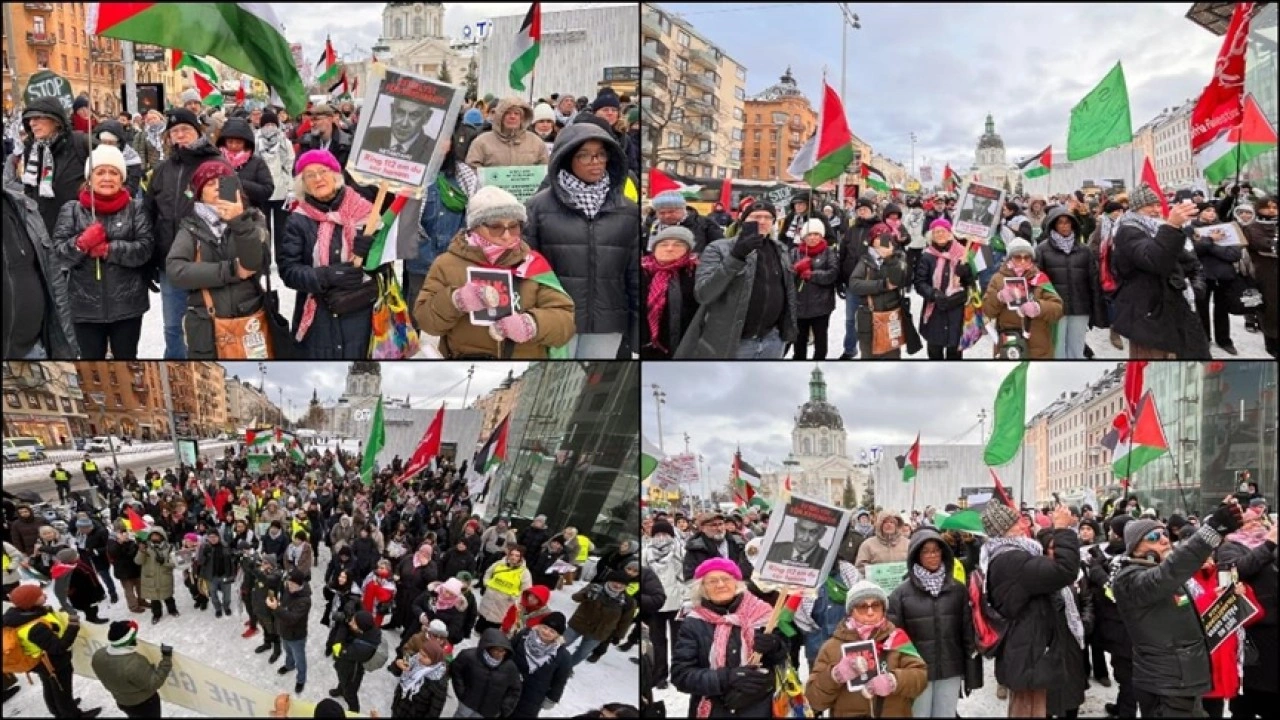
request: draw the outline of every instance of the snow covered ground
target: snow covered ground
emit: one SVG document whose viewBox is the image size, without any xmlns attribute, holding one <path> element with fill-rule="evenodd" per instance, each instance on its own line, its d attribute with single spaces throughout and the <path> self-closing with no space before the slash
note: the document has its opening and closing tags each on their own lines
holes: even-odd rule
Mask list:
<svg viewBox="0 0 1280 720">
<path fill-rule="evenodd" d="M 1245 331 L 1243 317 L 1231 316 L 1231 339 L 1240 354 L 1235 359 L 1271 359 L 1265 350 L 1263 335 Z M 1087 344 L 1093 351 L 1096 359 L 1102 360 L 1113 359 L 1122 360 L 1128 358 L 1127 341 L 1125 350 L 1119 350 L 1111 345 L 1109 329 L 1093 329 L 1087 333 Z M 830 319 L 829 330 L 828 359 L 835 359 L 841 355 L 845 333 L 845 301 L 837 299 L 837 307 Z M 985 337 L 974 347 L 964 352 L 965 359 L 991 359 L 993 350 L 992 343 L 989 337 Z M 923 300 L 917 293 L 910 293 L 912 316 L 918 327 L 923 312 Z M 1225 360 L 1234 358 L 1213 344 L 1211 348 L 1212 358 Z M 922 349 L 913 356 L 903 355 L 903 359 L 927 360 L 927 351 Z M 808 352 L 812 356 L 812 341 Z"/>
<path fill-rule="evenodd" d="M 173 446 L 171 442 L 151 443 L 148 448 L 136 448 L 132 453 L 117 449 L 117 457 L 126 458 L 131 463 L 153 459 L 166 459 L 170 463 L 175 463 Z M 18 466 L 6 466 L 4 472 L 5 482 L 48 478 L 54 464 L 52 460 L 48 462 Z M 72 472 L 73 489 L 78 490 L 84 481 L 77 460 L 83 458 L 83 453 L 72 452 L 70 457 L 60 458 L 61 462 L 68 463 L 64 467 Z M 222 441 L 212 441 L 201 445 L 202 454 L 217 451 L 233 443 Z M 100 467 L 111 467 L 111 453 L 94 453 L 93 457 Z"/>
<path fill-rule="evenodd" d="M 247 616 L 239 606 L 238 589 L 232 594 L 237 614 L 215 620 L 212 609 L 202 612 L 194 609 L 190 595 L 179 579 L 175 586 L 180 618 L 165 617 L 158 625 L 151 625 L 149 615 L 132 615 L 124 603 L 104 607 L 103 616 L 113 620 L 132 618 L 140 622 L 140 637 L 148 642 L 173 644 L 176 653 L 196 657 L 214 668 L 276 693 L 293 692 L 295 673 L 279 676 L 274 670 L 284 664 L 284 654 L 274 666 L 267 663 L 268 654 L 255 654 L 253 650 L 261 641 L 261 632 L 250 638 L 241 638 Z M 637 703 L 639 689 L 638 667 L 627 658 L 638 657 L 638 648 L 624 654 L 613 646 L 597 664 L 585 662 L 578 666 L 568 683 L 561 701 L 553 710 L 542 713 L 547 717 L 567 717 L 581 714 L 611 702 Z M 324 644 L 329 628 L 319 623 L 323 610 L 323 572 L 331 553 L 322 546 L 311 585 L 313 602 L 307 644 L 308 680 L 301 696 L 315 703 L 327 697 L 327 691 L 337 686 L 333 661 L 323 656 Z M 376 709 L 381 717 L 391 717 L 391 703 L 398 678 L 383 670 L 365 675 L 360 692 L 362 715 Z M 49 717 L 38 680 L 30 687 L 23 678 L 20 691 L 3 705 L 3 717 Z M 74 680 L 75 693 L 84 709 L 103 707 L 102 717 L 125 717 L 100 682 L 77 675 Z M 551 607 L 571 618 L 576 606 L 570 595 L 584 586 L 580 582 L 572 588 L 551 593 Z M 203 717 L 190 710 L 164 701 L 163 717 Z M 458 705 L 451 689 L 442 717 L 452 717 Z M 473 634 L 454 649 L 455 653 L 475 645 L 479 636 Z M 389 631 L 397 639 L 399 630 Z"/>
<path fill-rule="evenodd" d="M 1007 716 L 1007 700 L 997 699 L 994 661 L 984 661 L 984 686 L 965 698 L 960 699 L 958 706 L 958 716 L 973 718 Z M 1115 701 L 1116 687 L 1113 680 L 1112 688 L 1105 688 L 1092 681 L 1086 692 L 1085 700 L 1079 709 L 1078 717 L 1106 717 L 1104 705 Z M 688 712 L 689 696 L 676 690 L 672 685 L 664 690 L 655 691 L 655 700 L 664 701 L 666 705 L 667 717 L 674 718 L 686 717 Z M 802 682 L 808 678 L 809 669 L 801 651 L 801 667 L 796 671 Z"/>
</svg>

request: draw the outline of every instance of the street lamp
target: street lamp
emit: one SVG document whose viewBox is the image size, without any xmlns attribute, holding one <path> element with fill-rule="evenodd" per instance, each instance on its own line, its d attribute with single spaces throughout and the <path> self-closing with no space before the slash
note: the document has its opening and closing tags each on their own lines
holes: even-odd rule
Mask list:
<svg viewBox="0 0 1280 720">
<path fill-rule="evenodd" d="M 985 444 L 986 440 L 985 435 L 985 422 L 988 416 L 986 409 L 982 408 L 977 415 L 980 426 L 980 442 Z"/>
<path fill-rule="evenodd" d="M 909 179 L 914 177 L 915 167 L 914 152 L 915 154 L 915 145 L 917 141 L 917 136 L 915 132 L 910 132 L 909 134 L 911 145 L 911 164 L 907 174 Z"/>
<path fill-rule="evenodd" d="M 848 3 L 837 3 L 843 15 L 842 32 L 841 90 L 841 103 L 847 103 L 848 99 L 846 94 L 847 44 L 848 28 L 856 30 L 861 28 L 859 16 L 851 10 Z M 841 173 L 838 184 L 838 202 L 843 204 L 844 196 L 844 173 Z"/>
<path fill-rule="evenodd" d="M 89 393 L 90 397 L 98 407 L 100 421 L 106 431 L 107 443 L 112 455 L 113 468 L 117 475 L 119 474 L 118 462 L 115 449 L 114 439 L 109 422 L 106 417 L 105 408 L 105 403 L 106 395 L 102 392 Z"/>
<path fill-rule="evenodd" d="M 663 441 L 663 436 L 661 416 L 661 407 L 665 402 L 666 393 L 654 382 L 651 386 L 653 391 L 653 396 L 655 400 L 655 406 L 657 415 L 658 433 L 658 442 L 659 450 L 665 452 Z"/>
</svg>

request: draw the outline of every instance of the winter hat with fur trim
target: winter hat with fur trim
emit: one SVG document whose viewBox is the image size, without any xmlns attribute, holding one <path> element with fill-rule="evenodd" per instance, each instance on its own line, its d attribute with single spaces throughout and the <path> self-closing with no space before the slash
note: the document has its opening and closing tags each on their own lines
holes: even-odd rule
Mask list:
<svg viewBox="0 0 1280 720">
<path fill-rule="evenodd" d="M 887 606 L 887 596 L 883 589 L 878 585 L 868 580 L 860 580 L 849 589 L 846 598 L 845 605 L 846 613 L 852 612 L 853 607 L 861 600 L 866 599 L 877 599 L 883 606 Z"/>
<path fill-rule="evenodd" d="M 695 240 L 691 231 L 679 225 L 665 226 L 659 231 L 651 235 L 648 244 L 648 252 L 652 253 L 660 242 L 664 240 L 671 239 L 677 240 L 685 243 L 691 251 L 695 245 Z"/>
<path fill-rule="evenodd" d="M 115 168 L 119 173 L 122 180 L 127 176 L 126 163 L 122 151 L 115 146 L 103 144 L 94 149 L 90 158 L 86 160 L 84 172 L 86 178 L 91 176 L 91 168 L 101 166 L 109 166 Z"/>
<path fill-rule="evenodd" d="M 481 188 L 468 201 L 466 220 L 468 229 L 473 229 L 483 224 L 497 220 L 514 220 L 524 223 L 527 219 L 525 207 L 510 193 L 499 187 L 490 185 Z"/>
</svg>

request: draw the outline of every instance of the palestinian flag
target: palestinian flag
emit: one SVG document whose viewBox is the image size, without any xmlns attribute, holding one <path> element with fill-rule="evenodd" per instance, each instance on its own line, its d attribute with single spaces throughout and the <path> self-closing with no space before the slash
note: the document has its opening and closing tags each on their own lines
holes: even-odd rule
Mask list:
<svg viewBox="0 0 1280 720">
<path fill-rule="evenodd" d="M 642 437 L 640 465 L 640 479 L 643 480 L 649 477 L 656 469 L 660 463 L 664 453 L 646 437 Z"/>
<path fill-rule="evenodd" d="M 343 68 L 338 64 L 336 54 L 331 42 L 331 39 L 327 36 L 323 55 L 317 65 L 317 69 L 323 68 L 320 75 L 316 78 L 316 84 L 332 89 L 332 87 L 339 78 Z"/>
<path fill-rule="evenodd" d="M 525 92 L 524 78 L 533 71 L 540 53 L 541 29 L 541 14 L 540 3 L 534 1 L 528 10 L 515 41 L 514 60 L 509 68 L 508 79 L 510 87 L 517 91 Z"/>
<path fill-rule="evenodd" d="M 1233 156 L 1245 154 L 1239 140 L 1239 131 L 1245 122 L 1244 86 L 1240 79 L 1246 75 L 1246 52 L 1255 3 L 1236 3 L 1217 56 L 1211 78 L 1199 97 L 1190 117 L 1190 146 L 1197 163 L 1209 181 L 1215 183 L 1235 174 L 1243 161 Z M 1275 145 L 1274 132 L 1270 144 Z"/>
<path fill-rule="evenodd" d="M 513 275 L 520 279 L 531 279 L 539 284 L 568 296 L 558 277 L 545 257 L 536 251 L 530 249 L 525 260 L 513 270 Z M 568 359 L 567 347 L 549 348 L 549 357 L 555 359 Z"/>
<path fill-rule="evenodd" d="M 1221 133 L 1201 149 L 1196 159 L 1206 178 L 1212 185 L 1237 175 L 1248 162 L 1259 155 L 1275 149 L 1277 145 L 1277 133 L 1264 116 L 1252 94 L 1244 96 L 1242 123 Z"/>
<path fill-rule="evenodd" d="M 1148 390 L 1139 402 L 1132 430 L 1123 437 L 1119 438 L 1112 459 L 1112 468 L 1116 477 L 1131 478 L 1134 473 L 1169 452 L 1168 443 L 1157 411 L 1152 393 Z"/>
<path fill-rule="evenodd" d="M 971 506 L 948 515 L 938 523 L 937 530 L 945 531 L 967 532 L 978 535 L 986 536 L 986 532 L 982 524 L 981 513 L 977 506 L 970 500 Z"/>
<path fill-rule="evenodd" d="M 171 70 L 189 69 L 191 78 L 195 88 L 200 95 L 204 105 L 211 107 L 222 107 L 224 99 L 219 87 L 220 81 L 217 74 L 206 61 L 198 56 L 175 49 L 171 54 Z"/>
<path fill-rule="evenodd" d="M 264 447 L 274 441 L 276 436 L 276 431 L 272 429 L 255 429 L 251 428 L 246 430 L 245 441 L 245 445 L 249 448 Z"/>
<path fill-rule="evenodd" d="M 811 187 L 815 188 L 842 175 L 854 159 L 852 136 L 841 100 L 832 87 L 824 81 L 824 96 L 818 119 L 818 131 L 799 151 L 786 172 L 793 177 L 802 177 Z"/>
<path fill-rule="evenodd" d="M 302 450 L 300 442 L 296 438 L 292 438 L 288 445 L 288 453 L 291 459 L 298 462 L 305 462 L 305 455 Z"/>
<path fill-rule="evenodd" d="M 125 507 L 125 522 L 127 523 L 129 531 L 137 533 L 147 527 L 145 520 L 138 514 L 131 505 Z"/>
<path fill-rule="evenodd" d="M 396 244 L 394 240 L 398 219 L 408 199 L 407 191 L 396 194 L 392 203 L 383 214 L 368 256 L 364 261 L 364 269 L 371 272 L 384 265 L 397 259 Z"/>
<path fill-rule="evenodd" d="M 895 628 L 885 640 L 883 646 L 883 650 L 887 652 L 895 651 L 918 658 L 921 657 L 913 642 L 909 638 L 905 631 L 900 628 Z"/>
<path fill-rule="evenodd" d="M 740 452 L 736 452 L 734 456 L 732 479 L 732 492 L 735 505 L 742 506 L 751 504 L 756 496 L 755 488 L 760 484 L 760 473 L 742 458 Z"/>
<path fill-rule="evenodd" d="M 509 427 L 509 414 L 499 424 L 493 431 L 483 447 L 474 457 L 468 472 L 469 487 L 483 488 L 483 482 L 493 470 L 506 459 Z"/>
<path fill-rule="evenodd" d="M 663 192 L 675 190 L 687 199 L 695 199 L 703 186 L 697 185 L 687 185 L 675 180 L 655 167 L 649 169 L 649 194 L 650 200 Z"/>
<path fill-rule="evenodd" d="M 995 261 L 991 244 L 985 242 L 973 241 L 969 241 L 967 251 L 967 261 L 974 273 L 975 277 L 987 270 L 996 267 L 997 263 Z"/>
<path fill-rule="evenodd" d="M 158 45 L 214 58 L 234 69 L 259 79 L 277 91 L 291 114 L 301 114 L 307 105 L 306 91 L 294 63 L 292 53 L 281 23 L 269 3 L 90 3 L 86 26 L 89 34 Z"/>
<path fill-rule="evenodd" d="M 863 163 L 861 166 L 860 174 L 868 188 L 882 192 L 888 192 L 890 187 L 884 174 L 877 169 Z"/>
<path fill-rule="evenodd" d="M 796 611 L 800 608 L 803 598 L 802 593 L 791 593 L 786 598 L 783 609 L 779 615 L 776 626 L 784 636 L 790 638 L 795 636 L 798 631 L 794 624 Z"/>
<path fill-rule="evenodd" d="M 949 162 L 945 167 L 942 182 L 943 189 L 949 191 L 954 191 L 959 183 L 959 179 L 955 172 L 950 167 Z"/>
<path fill-rule="evenodd" d="M 899 465 L 903 472 L 902 478 L 903 482 L 909 482 L 916 476 L 919 465 L 920 441 L 919 432 L 916 440 L 904 456 L 900 456 L 899 461 Z"/>
<path fill-rule="evenodd" d="M 1051 146 L 1047 147 L 1039 154 L 1019 165 L 1019 168 L 1028 179 L 1043 177 L 1049 174 L 1051 170 L 1052 162 Z"/>
</svg>

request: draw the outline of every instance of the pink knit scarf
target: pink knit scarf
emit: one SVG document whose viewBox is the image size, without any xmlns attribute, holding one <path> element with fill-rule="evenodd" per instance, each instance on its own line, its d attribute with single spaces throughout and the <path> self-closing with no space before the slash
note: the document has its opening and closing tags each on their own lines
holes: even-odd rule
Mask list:
<svg viewBox="0 0 1280 720">
<path fill-rule="evenodd" d="M 931 281 L 934 288 L 941 290 L 945 293 L 947 289 L 941 286 L 944 272 L 949 272 L 951 278 L 955 279 L 955 268 L 957 264 L 965 262 L 967 254 L 966 248 L 956 241 L 952 240 L 949 249 L 944 252 L 939 250 L 936 245 L 932 244 L 925 248 L 924 253 L 932 255 L 940 259 L 935 264 Z M 928 321 L 935 307 L 935 303 L 930 302 L 926 304 L 923 316 L 924 322 Z"/>
<path fill-rule="evenodd" d="M 488 263 L 496 266 L 497 260 L 509 249 L 489 242 L 478 234 L 474 232 L 469 232 L 466 237 L 468 245 L 479 248 L 484 254 Z"/>
<path fill-rule="evenodd" d="M 354 239 L 357 233 L 357 227 L 366 221 L 373 205 L 351 188 L 342 188 L 343 198 L 336 211 L 324 212 L 304 200 L 296 204 L 294 212 L 303 214 L 317 223 L 317 236 L 313 251 L 313 267 L 329 266 L 330 246 L 335 227 L 342 227 L 342 241 L 341 260 L 345 262 L 351 259 Z M 318 305 L 315 295 L 308 295 L 295 339 L 302 342 L 314 320 Z"/>
<path fill-rule="evenodd" d="M 717 669 L 725 667 L 728 642 L 733 627 L 739 628 L 740 641 L 739 662 L 744 665 L 753 653 L 755 629 L 764 627 L 772 613 L 772 606 L 748 592 L 744 592 L 737 610 L 732 613 L 720 615 L 702 606 L 695 607 L 689 614 L 715 626 L 709 664 L 710 669 Z M 710 716 L 711 702 L 709 698 L 703 697 L 697 706 L 697 717 L 705 718 Z"/>
</svg>

